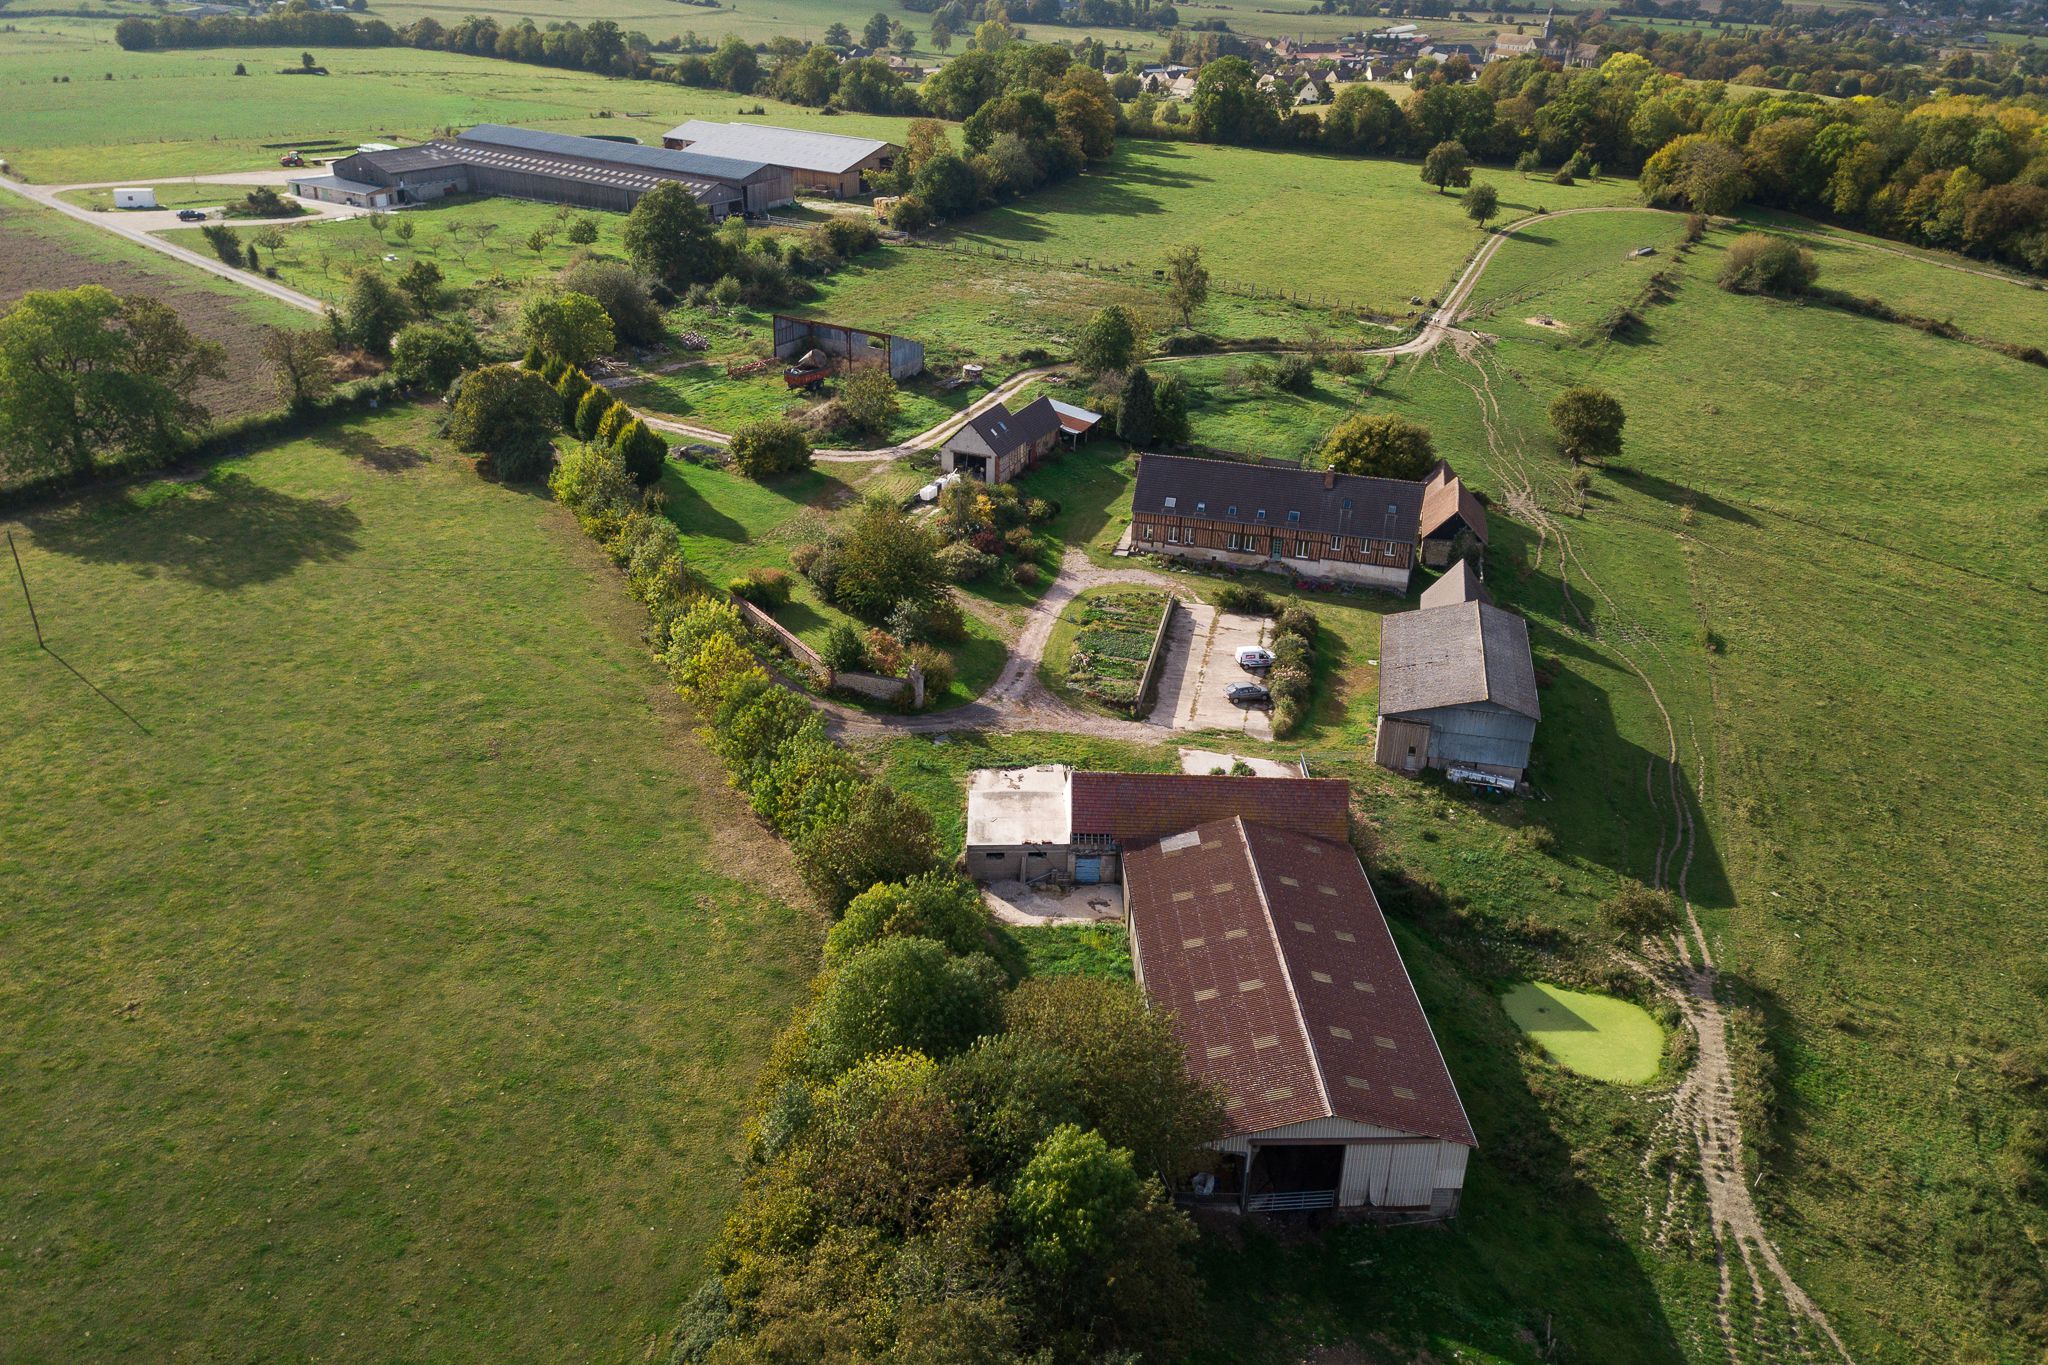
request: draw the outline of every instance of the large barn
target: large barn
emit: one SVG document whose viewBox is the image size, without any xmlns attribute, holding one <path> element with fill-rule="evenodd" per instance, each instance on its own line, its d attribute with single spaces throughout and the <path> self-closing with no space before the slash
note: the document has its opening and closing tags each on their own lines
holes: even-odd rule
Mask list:
<svg viewBox="0 0 2048 1365">
<path fill-rule="evenodd" d="M 453 194 L 495 195 L 619 212 L 628 212 L 649 189 L 668 180 L 682 183 L 716 220 L 735 212 L 758 215 L 791 201 L 794 193 L 790 172 L 766 164 L 601 139 L 485 124 L 454 137 L 399 149 L 359 152 L 331 163 L 326 174 L 295 178 L 290 188 L 305 197 L 377 207 L 425 203 Z"/>
<path fill-rule="evenodd" d="M 1426 592 L 1422 609 L 1387 616 L 1381 626 L 1379 713 L 1374 761 L 1400 773 L 1440 768 L 1455 780 L 1506 788 L 1518 787 L 1525 774 L 1540 710 L 1526 624 L 1521 617 L 1491 605 L 1476 575 L 1462 562 Z"/>
<path fill-rule="evenodd" d="M 1073 883 L 1122 882 L 1137 978 L 1152 1000 L 1173 1012 L 1191 1072 L 1223 1093 L 1228 1133 L 1184 1196 L 1197 1203 L 1261 1212 L 1344 1209 L 1403 1219 L 1441 1219 L 1457 1212 L 1473 1132 L 1365 873 L 1347 840 L 1349 789 L 1342 780 L 1103 773 L 1047 765 L 1019 770 L 983 770 L 970 777 L 965 858 L 978 880 Z"/>
<path fill-rule="evenodd" d="M 664 134 L 663 147 L 768 164 L 790 171 L 797 189 L 839 199 L 872 192 L 867 175 L 891 170 L 901 149 L 883 140 L 757 124 L 735 124 L 693 119 Z"/>
</svg>

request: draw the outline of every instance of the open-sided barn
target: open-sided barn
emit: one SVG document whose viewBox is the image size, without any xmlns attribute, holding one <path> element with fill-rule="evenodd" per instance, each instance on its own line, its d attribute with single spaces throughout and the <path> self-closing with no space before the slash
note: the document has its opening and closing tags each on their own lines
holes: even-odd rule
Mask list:
<svg viewBox="0 0 2048 1365">
<path fill-rule="evenodd" d="M 766 164 L 788 170 L 796 188 L 838 199 L 870 192 L 868 173 L 890 170 L 901 149 L 883 140 L 757 124 L 738 124 L 692 119 L 668 131 L 663 138 L 664 147 Z"/>
</svg>

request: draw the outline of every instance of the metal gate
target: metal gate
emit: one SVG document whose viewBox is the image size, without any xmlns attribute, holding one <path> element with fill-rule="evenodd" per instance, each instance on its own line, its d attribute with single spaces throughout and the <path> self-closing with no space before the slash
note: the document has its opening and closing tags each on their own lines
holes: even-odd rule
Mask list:
<svg viewBox="0 0 2048 1365">
<path fill-rule="evenodd" d="M 1074 865 L 1074 877 L 1077 884 L 1099 884 L 1102 879 L 1102 859 L 1098 856 L 1077 856 Z"/>
</svg>

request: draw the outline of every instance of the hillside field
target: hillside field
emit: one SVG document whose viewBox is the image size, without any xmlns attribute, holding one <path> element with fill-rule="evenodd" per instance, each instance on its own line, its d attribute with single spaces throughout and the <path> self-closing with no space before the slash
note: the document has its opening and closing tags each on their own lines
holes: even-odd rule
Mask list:
<svg viewBox="0 0 2048 1365">
<path fill-rule="evenodd" d="M 667 1333 L 733 1194 L 752 1074 L 813 968 L 819 931 L 779 845 L 757 829 L 701 750 L 639 639 L 638 611 L 566 513 L 530 493 L 485 483 L 432 439 L 427 413 L 400 409 L 216 466 L 200 481 L 147 484 L 11 523 L 55 658 L 37 651 L 12 571 L 0 596 L 0 759 L 14 777 L 1 792 L 0 1099 L 12 1134 L 0 1152 L 11 1229 L 0 1251 L 0 1335 L 19 1359 L 204 1358 L 637 1358 Z"/>
</svg>

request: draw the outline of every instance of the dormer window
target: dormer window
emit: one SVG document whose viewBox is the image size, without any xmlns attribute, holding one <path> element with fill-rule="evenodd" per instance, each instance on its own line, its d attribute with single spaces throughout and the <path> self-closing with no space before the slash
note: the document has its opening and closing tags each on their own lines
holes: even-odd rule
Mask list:
<svg viewBox="0 0 2048 1365">
<path fill-rule="evenodd" d="M 1262 508 L 1256 511 L 1255 516 L 1255 520 L 1263 523 L 1266 519 L 1266 510 Z"/>
<path fill-rule="evenodd" d="M 1341 509 L 1347 512 L 1353 510 L 1353 500 L 1350 498 L 1345 498 L 1341 500 Z"/>
<path fill-rule="evenodd" d="M 1233 504 L 1228 506 L 1226 510 L 1226 516 L 1230 518 L 1236 518 L 1239 514 L 1238 506 Z"/>
<path fill-rule="evenodd" d="M 1196 513 L 1199 515 L 1206 513 L 1206 503 L 1203 501 L 1198 501 L 1195 508 Z"/>
</svg>

